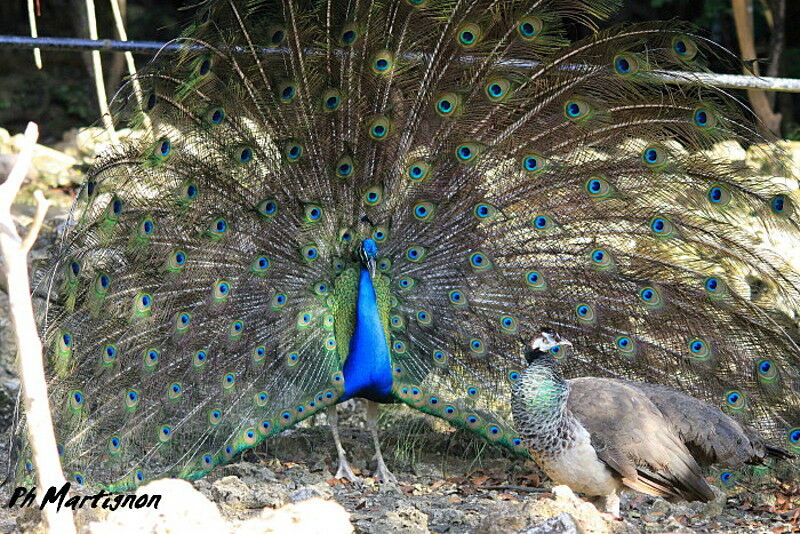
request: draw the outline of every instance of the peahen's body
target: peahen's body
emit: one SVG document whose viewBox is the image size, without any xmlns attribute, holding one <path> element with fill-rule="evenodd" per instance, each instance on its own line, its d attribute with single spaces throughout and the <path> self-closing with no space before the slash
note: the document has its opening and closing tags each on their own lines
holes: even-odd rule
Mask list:
<svg viewBox="0 0 800 534">
<path fill-rule="evenodd" d="M 512 410 L 515 425 L 533 458 L 554 481 L 598 499 L 607 512 L 619 517 L 619 493 L 623 490 L 634 490 L 674 500 L 690 500 L 711 501 L 715 496 L 700 467 L 714 464 L 730 469 L 737 469 L 747 464 L 763 464 L 768 457 L 784 460 L 793 456 L 785 450 L 766 444 L 756 431 L 741 425 L 717 408 L 664 386 L 607 378 L 583 377 L 565 381 L 561 374 L 554 356 L 562 346 L 572 344 L 551 332 L 543 332 L 534 342 L 525 357 L 529 365 L 512 391 Z M 726 480 L 733 475 L 728 471 L 724 471 Z"/>
<path fill-rule="evenodd" d="M 147 93 L 121 99 L 118 121 L 135 126 L 152 123 L 155 136 L 104 157 L 89 173 L 52 266 L 41 282 L 54 294 L 43 323 L 52 403 L 65 470 L 75 481 L 121 489 L 167 473 L 194 478 L 299 421 L 350 397 L 402 402 L 517 451 L 525 450 L 510 423 L 510 391 L 520 376 L 521 337 L 551 325 L 580 347 L 581 358 L 570 361 L 568 373 L 636 377 L 672 386 L 730 410 L 787 448 L 800 448 L 798 348 L 774 316 L 776 306 L 800 301 L 800 279 L 781 258 L 758 246 L 736 222 L 737 213 L 755 214 L 768 226 L 798 237 L 797 216 L 790 193 L 745 168 L 715 159 L 705 151 L 721 140 L 761 141 L 730 96 L 713 88 L 666 86 L 657 71 L 701 69 L 706 44 L 677 23 L 612 27 L 572 44 L 563 36 L 571 24 L 591 25 L 616 8 L 605 0 L 412 0 L 348 1 L 209 0 L 203 4 L 178 57 L 159 57 L 140 77 Z M 746 279 L 759 281 L 761 299 L 749 301 Z"/>
</svg>

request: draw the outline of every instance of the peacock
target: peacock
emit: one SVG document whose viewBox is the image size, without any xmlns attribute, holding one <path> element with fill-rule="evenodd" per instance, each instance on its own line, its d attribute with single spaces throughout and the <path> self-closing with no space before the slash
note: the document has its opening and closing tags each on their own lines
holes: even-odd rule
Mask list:
<svg viewBox="0 0 800 534">
<path fill-rule="evenodd" d="M 136 134 L 97 160 L 78 194 L 51 261 L 37 279 L 49 298 L 41 312 L 50 398 L 62 463 L 70 482 L 122 492 L 164 475 L 194 479 L 315 414 L 328 411 L 340 463 L 337 475 L 354 479 L 336 430 L 336 405 L 351 398 L 366 398 L 381 480 L 393 480 L 380 453 L 375 420 L 378 404 L 401 403 L 525 456 L 526 448 L 511 422 L 511 391 L 522 375 L 525 342 L 549 327 L 570 339 L 576 349 L 563 365 L 566 375 L 638 379 L 671 387 L 723 409 L 791 453 L 800 451 L 800 353 L 784 311 L 800 302 L 800 279 L 783 257 L 759 244 L 742 216 L 791 240 L 800 237 L 795 193 L 751 168 L 719 158 L 713 148 L 727 139 L 772 150 L 747 110 L 725 89 L 671 83 L 663 73 L 688 77 L 727 53 L 680 22 L 598 26 L 618 8 L 616 0 L 203 0 L 175 55 L 160 54 L 137 76 L 143 93 L 123 88 L 115 98 L 114 120 Z M 20 443 L 16 473 L 24 480 L 32 471 L 28 447 Z"/>
<path fill-rule="evenodd" d="M 553 480 L 595 498 L 599 506 L 616 518 L 620 517 L 620 491 L 630 489 L 672 500 L 696 500 L 708 502 L 717 497 L 704 476 L 701 466 L 716 464 L 729 469 L 765 464 L 769 458 L 783 461 L 794 457 L 784 449 L 767 444 L 754 430 L 740 424 L 719 409 L 665 386 L 607 378 L 582 377 L 566 381 L 560 374 L 557 361 L 572 343 L 548 328 L 535 338 L 524 357 L 529 365 L 512 390 L 512 409 L 514 421 L 533 457 Z M 724 471 L 726 481 L 731 482 L 732 472 Z"/>
</svg>

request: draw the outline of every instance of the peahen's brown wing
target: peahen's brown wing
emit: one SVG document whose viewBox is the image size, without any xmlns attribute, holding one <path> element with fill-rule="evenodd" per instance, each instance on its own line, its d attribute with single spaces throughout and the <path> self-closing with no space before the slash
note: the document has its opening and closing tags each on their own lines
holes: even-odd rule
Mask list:
<svg viewBox="0 0 800 534">
<path fill-rule="evenodd" d="M 702 465 L 716 464 L 722 467 L 736 469 L 745 464 L 758 464 L 763 462 L 767 456 L 791 457 L 785 450 L 768 446 L 758 432 L 741 424 L 715 407 L 668 387 L 655 384 L 628 381 L 628 385 L 635 387 L 646 395 L 675 429 L 680 437 L 689 448 L 696 460 Z"/>
<path fill-rule="evenodd" d="M 675 429 L 643 392 L 619 380 L 586 377 L 571 380 L 568 407 L 590 434 L 592 443 L 600 459 L 619 474 L 623 483 L 630 488 L 646 493 L 665 497 L 707 501 L 714 498 L 714 494 L 705 479 L 699 466 Z"/>
</svg>

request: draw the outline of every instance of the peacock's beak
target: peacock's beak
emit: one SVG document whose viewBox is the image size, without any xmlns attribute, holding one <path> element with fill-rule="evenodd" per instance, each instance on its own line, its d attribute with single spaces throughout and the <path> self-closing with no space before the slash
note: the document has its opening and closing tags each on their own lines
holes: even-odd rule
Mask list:
<svg viewBox="0 0 800 534">
<path fill-rule="evenodd" d="M 371 280 L 372 279 L 374 279 L 377 271 L 376 262 L 375 258 L 370 257 L 367 261 L 367 268 L 369 272 Z"/>
</svg>

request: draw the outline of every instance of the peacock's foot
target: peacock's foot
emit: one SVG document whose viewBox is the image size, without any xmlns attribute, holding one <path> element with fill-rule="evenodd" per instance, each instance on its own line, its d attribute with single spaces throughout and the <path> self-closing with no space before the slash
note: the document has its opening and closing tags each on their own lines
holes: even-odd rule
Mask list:
<svg viewBox="0 0 800 534">
<path fill-rule="evenodd" d="M 355 475 L 347 462 L 340 462 L 334 478 L 339 479 L 344 479 L 354 484 L 359 484 L 363 483 L 363 479 Z"/>
<path fill-rule="evenodd" d="M 378 461 L 378 466 L 373 476 L 382 484 L 397 484 L 398 482 L 397 478 L 389 471 L 384 462 Z"/>
</svg>

